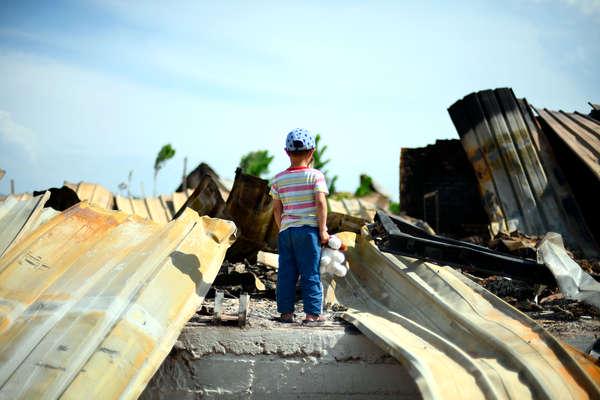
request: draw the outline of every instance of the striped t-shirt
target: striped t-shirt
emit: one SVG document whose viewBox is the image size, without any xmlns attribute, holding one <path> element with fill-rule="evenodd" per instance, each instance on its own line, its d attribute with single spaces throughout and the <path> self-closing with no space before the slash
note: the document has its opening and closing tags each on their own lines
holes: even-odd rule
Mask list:
<svg viewBox="0 0 600 400">
<path fill-rule="evenodd" d="M 290 227 L 309 226 L 318 227 L 317 212 L 315 198 L 316 192 L 323 192 L 328 195 L 328 191 L 324 176 L 319 170 L 305 167 L 291 167 L 276 175 L 272 182 L 270 194 L 273 198 L 281 200 L 283 205 L 282 217 L 280 231 L 282 231 Z"/>
</svg>

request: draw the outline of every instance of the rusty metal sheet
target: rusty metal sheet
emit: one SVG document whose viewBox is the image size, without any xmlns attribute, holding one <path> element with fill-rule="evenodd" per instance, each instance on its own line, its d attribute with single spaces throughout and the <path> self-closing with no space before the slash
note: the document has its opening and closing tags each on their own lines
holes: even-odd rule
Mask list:
<svg viewBox="0 0 600 400">
<path fill-rule="evenodd" d="M 176 220 L 162 226 L 122 212 L 105 210 L 82 202 L 58 215 L 20 241 L 0 259 L 0 398 L 20 399 L 39 398 L 63 398 L 136 399 L 171 348 L 185 322 L 192 316 L 215 277 L 235 233 L 235 225 L 231 222 L 200 216 L 189 210 Z"/>
<path fill-rule="evenodd" d="M 600 397 L 600 390 L 597 379 L 600 368 L 564 346 L 534 321 L 451 268 L 431 264 L 415 259 L 382 252 L 376 247 L 367 229 L 363 228 L 360 236 L 350 233 L 339 234 L 348 247 L 349 271 L 345 278 L 335 278 L 326 289 L 326 303 L 338 302 L 349 309 L 341 315 L 408 368 L 424 399 L 524 399 L 537 398 L 560 399 L 591 399 Z"/>
<path fill-rule="evenodd" d="M 489 217 L 492 233 L 518 231 L 525 234 L 542 235 L 549 231 L 560 232 L 571 245 L 584 251 L 590 255 L 599 253 L 596 246 L 580 245 L 591 237 L 581 227 L 581 220 L 576 217 L 577 213 L 571 205 L 573 200 L 569 187 L 557 179 L 556 164 L 551 162 L 548 150 L 540 150 L 547 145 L 540 140 L 540 130 L 509 88 L 502 88 L 473 93 L 456 102 L 448 110 L 477 176 L 485 207 Z"/>
<path fill-rule="evenodd" d="M 180 209 L 176 210 L 175 218 L 182 212 L 185 207 L 191 208 L 200 215 L 207 215 L 220 218 L 224 216 L 224 211 L 226 204 L 217 182 L 216 182 L 214 177 L 208 174 L 206 174 L 200 178 L 197 186 L 184 204 Z"/>
<path fill-rule="evenodd" d="M 227 256 L 230 261 L 244 260 L 244 258 L 253 259 L 259 250 L 269 250 L 276 247 L 278 231 L 273 215 L 273 202 L 269 193 L 270 187 L 268 181 L 261 178 L 243 173 L 241 169 L 237 167 L 233 188 L 226 202 L 224 212 L 225 218 L 230 219 L 236 223 L 240 231 L 240 236 L 230 249 Z"/>
<path fill-rule="evenodd" d="M 66 182 L 65 180 L 64 185 L 75 191 L 81 201 L 88 201 L 90 204 L 107 209 L 113 209 L 114 201 L 112 192 L 99 184 L 84 182 L 74 183 Z"/>
<path fill-rule="evenodd" d="M 553 149 L 546 135 L 542 133 L 541 128 L 533 115 L 532 108 L 529 104 L 526 99 L 518 99 L 520 109 L 533 139 L 534 144 L 540 156 L 540 159 L 547 173 L 549 182 L 559 207 L 563 212 L 566 223 L 566 227 L 570 233 L 566 238 L 570 246 L 574 248 L 580 248 L 587 257 L 597 257 L 600 253 L 598 246 L 586 223 L 580 207 L 575 198 L 571 187 L 557 160 Z M 555 228 L 555 232 L 560 231 Z"/>
<path fill-rule="evenodd" d="M 547 109 L 536 109 L 536 111 L 540 117 L 567 146 L 571 148 L 574 152 L 585 164 L 596 177 L 600 181 L 600 124 L 592 119 L 581 115 L 559 111 L 551 111 Z"/>
<path fill-rule="evenodd" d="M 502 232 L 510 233 L 518 229 L 518 221 L 522 218 L 522 214 L 514 196 L 501 196 L 500 187 L 505 187 L 510 185 L 507 174 L 501 166 L 502 160 L 491 136 L 491 129 L 475 94 L 471 94 L 451 106 L 448 111 L 462 141 L 466 154 L 472 164 L 479 183 L 479 187 L 484 207 L 489 217 L 493 233 Z"/>
<path fill-rule="evenodd" d="M 205 175 L 209 175 L 214 180 L 223 199 L 226 201 L 232 189 L 233 181 L 221 178 L 208 164 L 202 162 L 191 172 L 185 177 L 186 189 L 192 189 L 192 190 L 198 186 L 201 180 Z M 176 190 L 176 192 L 183 192 L 184 187 L 182 182 Z"/>
<path fill-rule="evenodd" d="M 8 196 L 6 200 L 0 204 L 0 257 L 12 246 L 42 223 L 52 216 L 52 211 L 43 212 L 44 205 L 50 196 L 50 192 L 47 192 L 42 195 L 28 199 L 22 200 L 15 196 Z"/>
</svg>

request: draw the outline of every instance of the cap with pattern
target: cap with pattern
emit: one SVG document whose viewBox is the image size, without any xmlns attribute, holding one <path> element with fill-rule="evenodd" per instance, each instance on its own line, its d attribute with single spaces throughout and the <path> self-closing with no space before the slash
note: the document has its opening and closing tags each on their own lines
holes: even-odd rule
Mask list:
<svg viewBox="0 0 600 400">
<path fill-rule="evenodd" d="M 310 150 L 316 148 L 315 137 L 307 129 L 297 128 L 288 133 L 286 140 L 286 150 L 291 151 Z"/>
</svg>

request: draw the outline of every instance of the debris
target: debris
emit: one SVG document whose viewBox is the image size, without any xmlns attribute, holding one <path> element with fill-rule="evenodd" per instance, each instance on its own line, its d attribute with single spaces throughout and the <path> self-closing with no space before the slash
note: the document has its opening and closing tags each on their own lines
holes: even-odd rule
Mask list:
<svg viewBox="0 0 600 400">
<path fill-rule="evenodd" d="M 531 236 L 521 235 L 513 233 L 512 235 L 500 234 L 498 238 L 490 240 L 487 245 L 490 249 L 524 258 L 536 259 L 537 255 L 536 249 L 536 245 L 540 238 L 535 238 Z"/>
<path fill-rule="evenodd" d="M 217 324 L 219 324 L 222 320 L 222 310 L 223 304 L 224 294 L 222 290 L 215 290 L 214 305 L 213 318 L 213 322 Z"/>
<path fill-rule="evenodd" d="M 257 293 L 268 290 L 264 282 L 259 278 L 257 273 L 246 269 L 245 263 L 231 263 L 225 262 L 214 281 L 214 286 L 221 289 L 226 289 L 235 295 L 242 292 Z"/>
<path fill-rule="evenodd" d="M 246 326 L 249 309 L 250 297 L 247 293 L 242 293 L 239 298 L 239 307 L 236 315 L 226 314 L 224 311 L 224 290 L 216 290 L 215 293 L 212 320 L 213 324 L 219 325 L 222 324 L 229 324 L 235 321 L 240 328 Z M 197 315 L 206 315 L 207 311 L 204 305 L 197 313 Z M 196 322 L 201 322 L 201 319 L 196 318 Z"/>
<path fill-rule="evenodd" d="M 597 360 L 600 360 L 600 338 L 599 338 L 587 349 L 586 353 L 593 358 Z"/>
<path fill-rule="evenodd" d="M 245 293 L 240 296 L 239 302 L 238 321 L 238 326 L 242 327 L 246 325 L 250 302 L 250 296 L 246 293 Z"/>
<path fill-rule="evenodd" d="M 189 210 L 177 220 L 165 225 L 146 222 L 123 213 L 91 206 L 86 202 L 81 202 L 58 215 L 26 236 L 0 258 L 0 290 L 4 316 L 0 346 L 0 398 L 36 398 L 41 393 L 48 397 L 137 398 L 175 342 L 178 333 L 200 305 L 221 264 L 227 248 L 233 240 L 235 226 L 232 222 L 201 217 Z M 102 378 L 110 378 L 110 385 L 97 385 Z"/>
<path fill-rule="evenodd" d="M 278 269 L 279 263 L 278 265 L 279 258 L 278 254 L 269 252 L 259 251 L 257 255 L 257 263 L 260 264 L 276 269 Z"/>
<path fill-rule="evenodd" d="M 538 246 L 538 257 L 548 268 L 552 272 L 561 291 L 566 298 L 583 301 L 600 309 L 600 283 L 584 272 L 578 264 L 573 259 L 569 257 L 564 247 L 561 235 L 550 231 L 543 239 Z"/>
<path fill-rule="evenodd" d="M 110 210 L 113 210 L 114 202 L 113 194 L 107 189 L 99 184 L 83 182 L 75 183 L 70 183 L 65 181 L 63 185 L 75 191 L 78 197 L 82 201 L 86 201 L 91 205 Z"/>
<path fill-rule="evenodd" d="M 435 144 L 420 148 L 402 148 L 400 158 L 400 191 L 399 195 L 401 211 L 410 216 L 421 217 L 429 224 L 435 226 L 437 220 L 439 224 L 436 231 L 450 237 L 463 237 L 467 235 L 480 235 L 487 232 L 488 219 L 483 207 L 478 190 L 477 180 L 459 139 L 451 140 L 436 140 Z M 426 198 L 427 193 L 436 193 L 434 198 Z"/>
<path fill-rule="evenodd" d="M 14 196 L 9 196 L 5 201 L 0 204 L 0 256 L 4 255 L 5 253 L 17 244 L 20 240 L 57 213 L 52 209 L 44 209 L 44 206 L 50 196 L 50 191 L 43 194 L 25 200 L 21 200 Z"/>
<path fill-rule="evenodd" d="M 245 174 L 238 167 L 236 171 L 234 183 L 230 194 L 227 200 L 224 213 L 225 217 L 235 222 L 239 230 L 239 236 L 237 240 L 228 251 L 227 256 L 228 261 L 239 261 L 244 259 L 255 260 L 257 252 L 261 250 L 272 250 L 277 248 L 277 240 L 278 230 L 273 215 L 273 204 L 271 196 L 269 195 L 270 187 L 267 181 L 257 177 Z"/>
<path fill-rule="evenodd" d="M 399 361 L 413 368 L 415 381 L 424 398 L 486 398 L 492 393 L 504 393 L 507 397 L 527 398 L 532 396 L 532 388 L 539 391 L 537 397 L 557 398 L 582 397 L 597 398 L 600 394 L 597 384 L 598 367 L 588 360 L 577 358 L 577 352 L 563 345 L 535 322 L 449 267 L 431 264 L 422 260 L 384 254 L 372 240 L 381 232 L 365 230 L 355 241 L 350 237 L 347 242 L 349 249 L 347 254 L 351 267 L 346 278 L 337 280 L 334 290 L 338 303 L 349 308 L 340 315 Z M 448 374 L 446 368 L 439 369 L 441 365 L 452 365 L 452 373 Z M 515 375 L 515 366 L 519 366 L 521 373 Z"/>
<path fill-rule="evenodd" d="M 334 198 L 328 197 L 327 201 L 328 205 L 328 212 L 327 225 L 330 233 L 345 232 L 352 232 L 359 233 L 364 224 L 372 222 L 378 207 L 364 199 L 350 198 L 342 198 L 338 200 Z"/>
<path fill-rule="evenodd" d="M 600 104 L 596 104 L 589 102 L 588 103 L 592 109 L 589 114 L 589 117 L 594 119 L 599 122 L 600 122 Z"/>
<path fill-rule="evenodd" d="M 220 194 L 224 201 L 227 199 L 232 188 L 232 182 L 222 179 L 207 163 L 201 163 L 186 177 L 186 189 L 191 188 L 195 188 L 198 186 L 205 175 L 209 175 L 212 181 L 216 183 Z M 176 192 L 184 192 L 183 183 L 176 188 Z"/>
<path fill-rule="evenodd" d="M 555 157 L 560 168 L 574 195 L 576 208 L 573 210 L 578 220 L 580 233 L 588 235 L 581 237 L 581 245 L 595 246 L 596 252 L 592 253 L 587 249 L 581 249 L 589 256 L 598 256 L 600 252 L 596 250 L 600 241 L 600 218 L 597 211 L 597 201 L 596 196 L 590 194 L 600 192 L 600 122 L 578 112 L 572 113 L 561 111 L 551 111 L 547 109 L 535 108 L 545 136 L 554 150 Z M 567 233 L 556 231 L 562 234 L 568 244 L 576 249 Z"/>
<path fill-rule="evenodd" d="M 490 229 L 494 235 L 500 232 L 509 234 L 515 231 L 533 235 L 542 235 L 550 231 L 561 233 L 573 247 L 579 247 L 590 256 L 598 254 L 597 245 L 589 245 L 591 237 L 585 228 L 587 222 L 578 215 L 577 205 L 568 185 L 560 181 L 559 165 L 553 162 L 552 150 L 546 146 L 544 134 L 534 122 L 526 101 L 518 101 L 510 88 L 493 89 L 470 94 L 453 104 L 448 110 L 461 139 L 465 151 L 476 173 L 483 202 L 490 221 Z"/>
<path fill-rule="evenodd" d="M 378 239 L 377 243 L 380 249 L 387 252 L 408 256 L 441 264 L 464 268 L 470 271 L 491 275 L 502 275 L 533 283 L 555 285 L 555 279 L 546 266 L 535 261 L 503 254 L 496 252 L 484 247 L 439 236 L 431 235 L 420 229 L 389 216 L 382 212 L 378 212 L 376 219 L 378 223 L 372 227 L 372 235 Z"/>
<path fill-rule="evenodd" d="M 45 193 L 46 192 L 50 192 L 50 196 L 43 207 L 50 207 L 57 211 L 63 211 L 80 202 L 79 198 L 74 190 L 66 186 L 62 186 L 61 188 L 50 188 L 46 190 L 42 191 L 34 191 L 32 196 L 37 196 Z"/>
<path fill-rule="evenodd" d="M 213 176 L 209 174 L 205 174 L 200 180 L 198 184 L 186 201 L 177 211 L 174 215 L 176 219 L 183 211 L 187 207 L 191 208 L 196 211 L 200 215 L 207 215 L 213 217 L 221 218 L 224 217 L 225 202 Z"/>
</svg>

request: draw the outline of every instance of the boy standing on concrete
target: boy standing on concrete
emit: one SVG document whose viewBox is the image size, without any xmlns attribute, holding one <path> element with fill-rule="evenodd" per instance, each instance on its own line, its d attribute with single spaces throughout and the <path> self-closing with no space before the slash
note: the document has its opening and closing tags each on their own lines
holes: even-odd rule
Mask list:
<svg viewBox="0 0 600 400">
<path fill-rule="evenodd" d="M 296 283 L 300 275 L 304 310 L 306 314 L 304 322 L 319 322 L 324 320 L 322 314 L 322 288 L 319 271 L 321 243 L 327 243 L 329 237 L 326 226 L 327 214 L 326 196 L 328 192 L 324 176 L 320 171 L 309 167 L 315 150 L 315 137 L 305 129 L 296 129 L 287 134 L 285 150 L 290 159 L 290 167 L 276 175 L 273 180 L 270 193 L 274 200 L 274 218 L 280 229 L 278 238 L 279 258 L 278 278 L 276 294 L 278 311 L 282 322 L 293 322 Z"/>
</svg>

